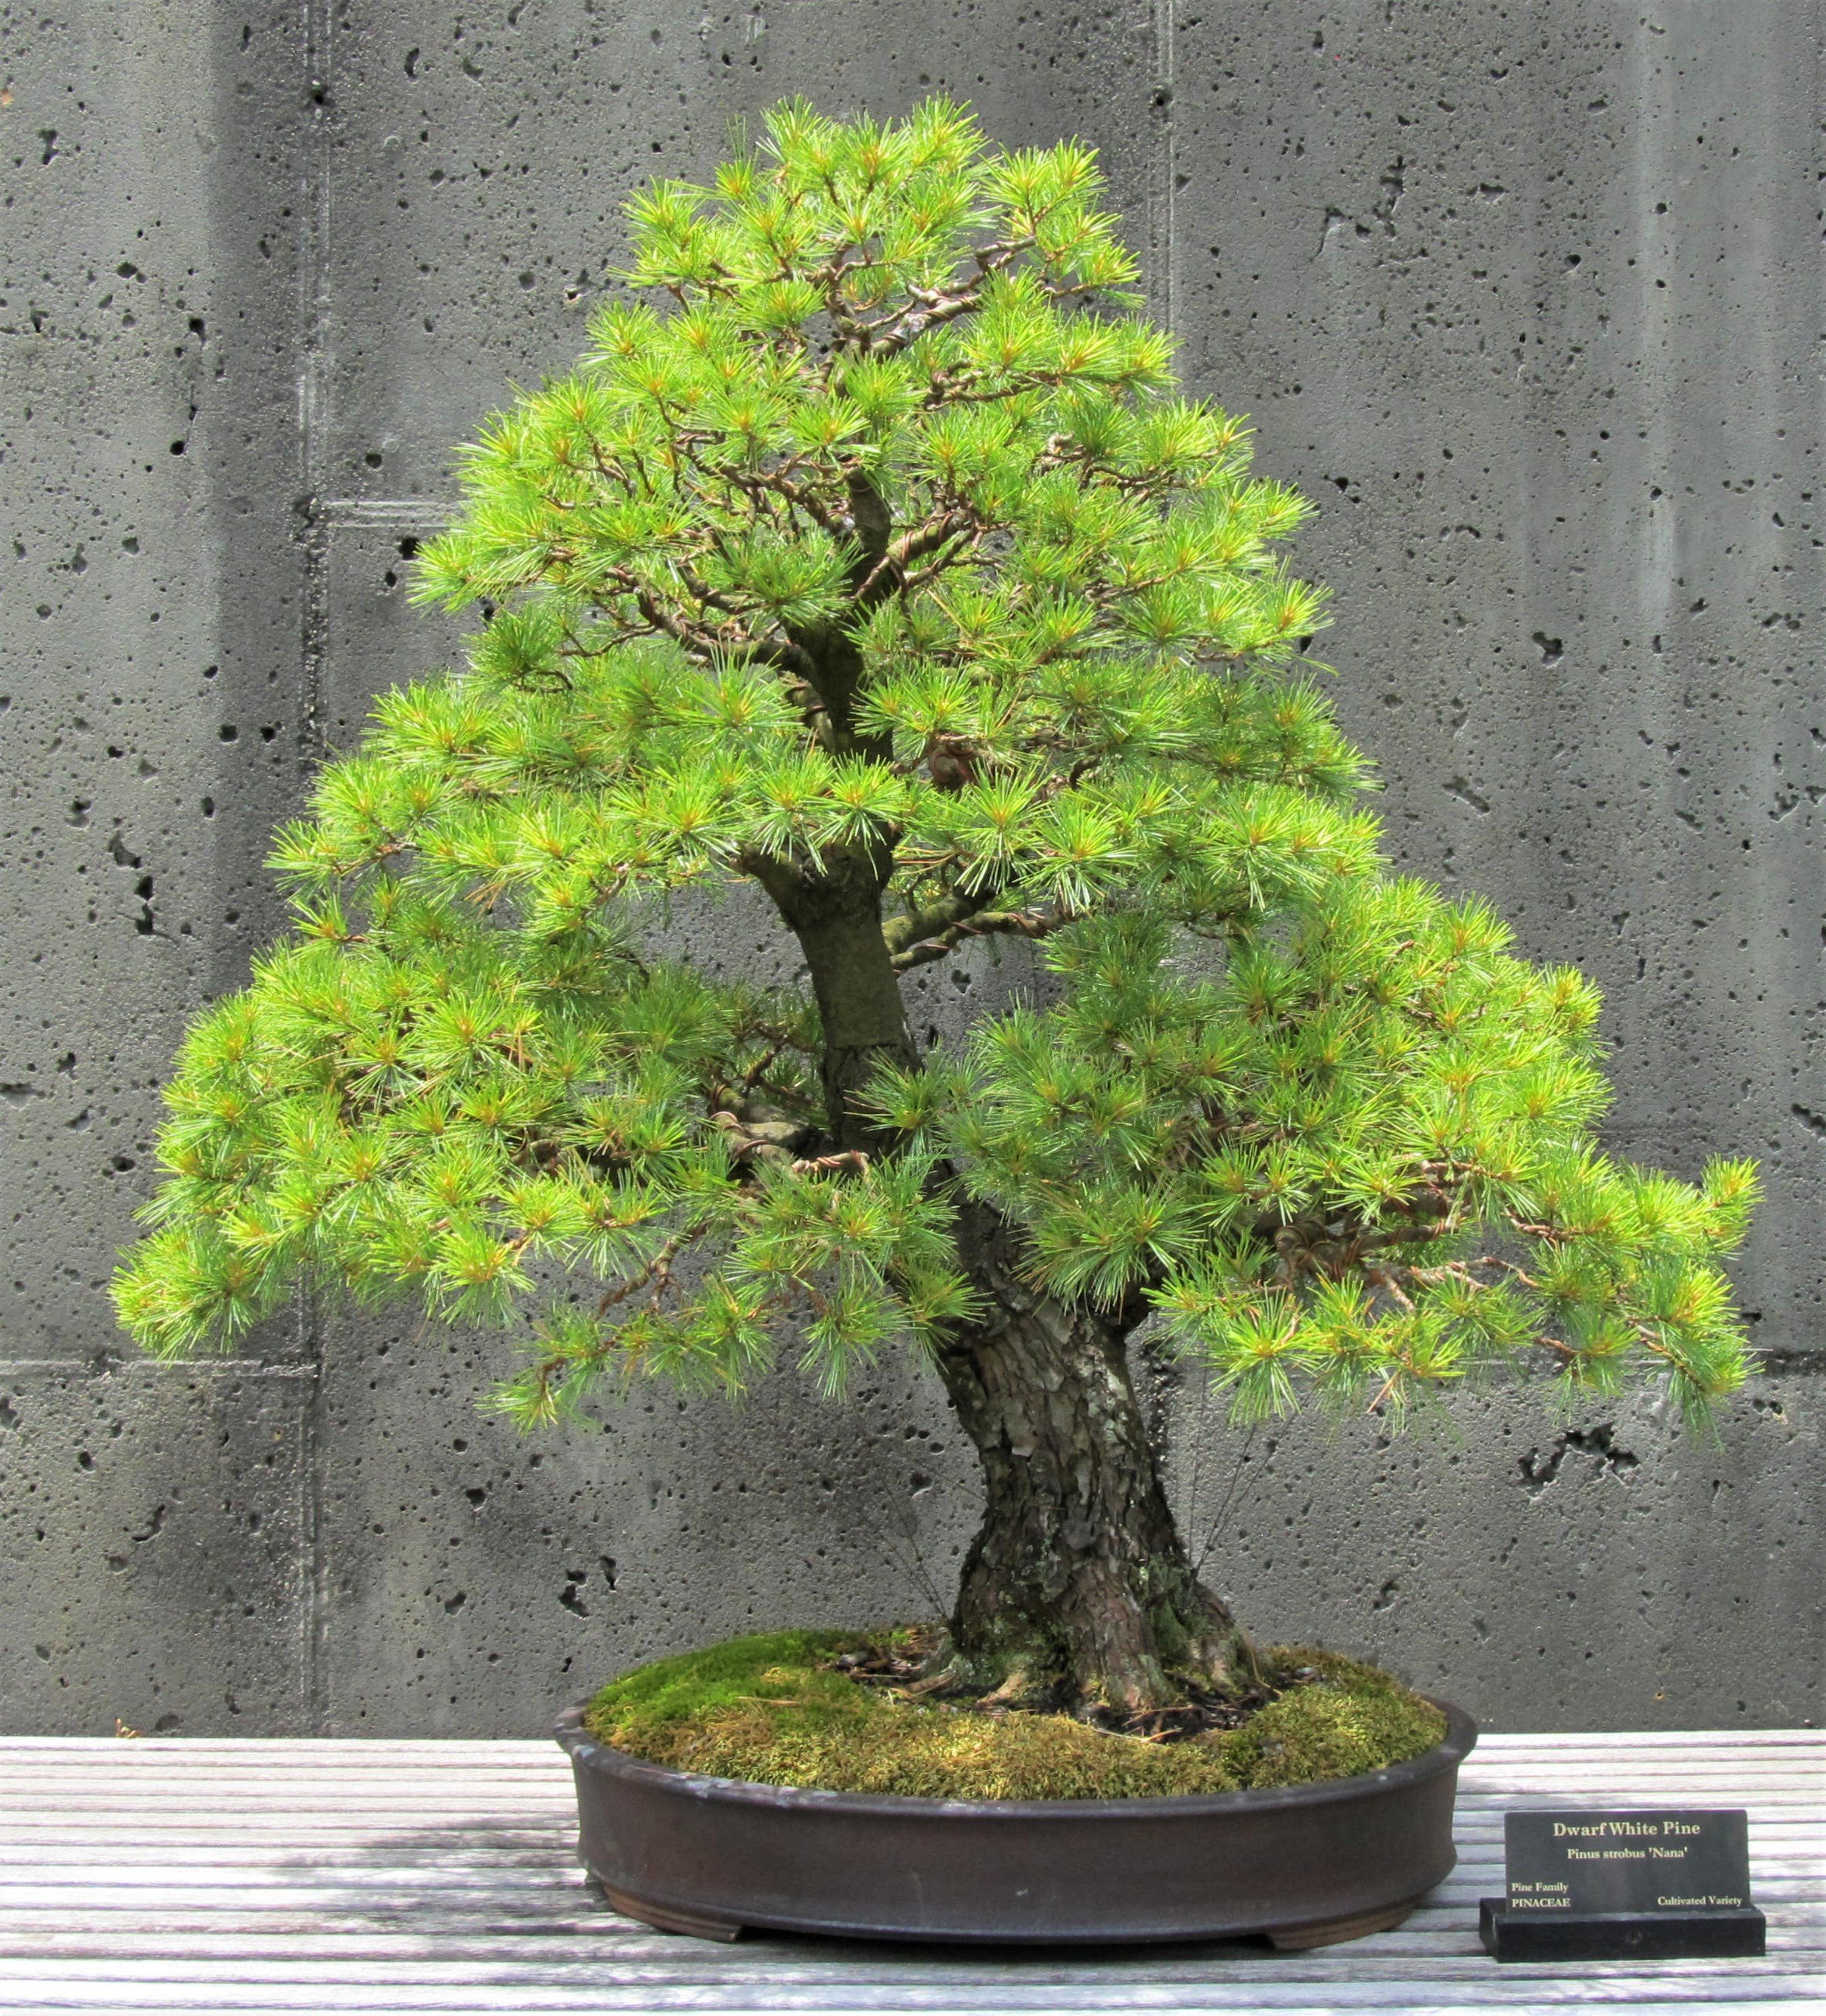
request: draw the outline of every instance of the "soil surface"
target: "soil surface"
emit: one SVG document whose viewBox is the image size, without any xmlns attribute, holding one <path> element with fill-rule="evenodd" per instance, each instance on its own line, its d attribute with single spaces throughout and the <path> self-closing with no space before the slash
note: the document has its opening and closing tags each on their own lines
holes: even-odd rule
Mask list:
<svg viewBox="0 0 1826 2016">
<path fill-rule="evenodd" d="M 1209 1794 L 1349 1777 L 1418 1757 L 1443 1738 L 1444 1715 L 1386 1672 L 1312 1647 L 1267 1648 L 1257 1655 L 1256 1681 L 1242 1695 L 1190 1698 L 1167 1711 L 1097 1722 L 958 1687 L 946 1670 L 930 1671 L 940 1640 L 936 1626 L 864 1632 L 782 1632 L 735 1640 L 639 1668 L 600 1690 L 585 1715 L 591 1733 L 628 1754 L 675 1769 L 737 1781 L 913 1797 L 979 1800 L 1106 1799 Z"/>
</svg>

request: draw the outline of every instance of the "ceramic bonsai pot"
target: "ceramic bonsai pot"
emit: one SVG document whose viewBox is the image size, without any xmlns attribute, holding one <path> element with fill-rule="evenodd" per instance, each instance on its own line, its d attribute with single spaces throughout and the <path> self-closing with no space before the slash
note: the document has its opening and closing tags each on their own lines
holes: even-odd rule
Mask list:
<svg viewBox="0 0 1826 2016">
<path fill-rule="evenodd" d="M 588 1735 L 580 1705 L 565 1712 L 555 1733 L 573 1761 L 580 1801 L 580 1857 L 616 1910 L 662 1929 L 726 1941 L 752 1928 L 860 1938 L 1041 1943 L 1186 1941 L 1261 1935 L 1281 1949 L 1324 1945 L 1396 1925 L 1455 1865 L 1452 1823 L 1458 1766 L 1476 1741 L 1474 1724 L 1458 1708 L 1440 1702 L 1449 1723 L 1444 1741 L 1416 1759 L 1350 1779 L 1210 1795 L 1108 1801 L 956 1802 L 778 1787 L 694 1775 L 633 1759 Z"/>
</svg>

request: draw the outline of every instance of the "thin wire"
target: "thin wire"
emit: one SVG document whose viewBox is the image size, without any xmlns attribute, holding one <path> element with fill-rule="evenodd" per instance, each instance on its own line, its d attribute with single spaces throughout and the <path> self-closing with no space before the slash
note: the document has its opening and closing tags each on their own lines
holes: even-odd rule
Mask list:
<svg viewBox="0 0 1826 2016">
<path fill-rule="evenodd" d="M 1238 1490 L 1244 1467 L 1249 1458 L 1259 1424 L 1252 1424 L 1247 1431 L 1224 1499 L 1219 1507 L 1194 1567 L 1195 1575 L 1201 1572 L 1206 1561 L 1212 1550 Z"/>
<path fill-rule="evenodd" d="M 914 1583 L 924 1599 L 932 1604 L 933 1617 L 942 1619 L 950 1608 L 938 1589 L 918 1543 L 917 1516 L 910 1503 L 900 1508 L 902 1526 L 898 1535 L 877 1524 L 864 1507 L 854 1507 L 855 1517 L 882 1555 L 900 1574 Z"/>
<path fill-rule="evenodd" d="M 1208 1363 L 1201 1364 L 1201 1385 L 1197 1410 L 1193 1427 L 1193 1464 L 1188 1494 L 1187 1526 L 1195 1532 L 1199 1520 L 1199 1507 L 1203 1485 L 1206 1436 L 1210 1391 L 1210 1369 Z"/>
</svg>

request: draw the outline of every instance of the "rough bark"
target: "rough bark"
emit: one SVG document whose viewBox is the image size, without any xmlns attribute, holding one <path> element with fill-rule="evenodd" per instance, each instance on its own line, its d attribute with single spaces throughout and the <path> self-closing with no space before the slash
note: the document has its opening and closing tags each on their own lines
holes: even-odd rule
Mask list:
<svg viewBox="0 0 1826 2016">
<path fill-rule="evenodd" d="M 942 1347 L 938 1365 L 955 1411 L 979 1454 L 987 1497 L 983 1523 L 965 1560 L 951 1632 L 954 1651 L 982 1677 L 1071 1708 L 1100 1706 L 1136 1712 L 1184 1700 L 1186 1683 L 1220 1688 L 1236 1677 L 1248 1648 L 1223 1602 L 1199 1582 L 1172 1514 L 1130 1373 L 1123 1326 L 1039 1293 L 1021 1278 L 1018 1233 L 985 1206 L 964 1211 L 960 1247 L 991 1312 Z"/>
</svg>

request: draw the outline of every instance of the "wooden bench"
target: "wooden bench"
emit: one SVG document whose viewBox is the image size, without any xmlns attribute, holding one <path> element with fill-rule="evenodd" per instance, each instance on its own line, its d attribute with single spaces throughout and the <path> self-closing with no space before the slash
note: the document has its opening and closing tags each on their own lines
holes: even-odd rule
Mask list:
<svg viewBox="0 0 1826 2016">
<path fill-rule="evenodd" d="M 723 1947 L 656 1934 L 612 1913 L 574 1863 L 570 1768 L 554 1744 L 533 1741 L 0 1738 L 0 2010 L 449 2011 L 1459 2011 L 1611 2003 L 1638 2011 L 1826 2011 L 1826 1737 L 1811 1730 L 1485 1737 L 1463 1772 L 1456 1874 L 1403 1928 L 1324 1951 L 1275 1957 L 1244 1944 L 1062 1953 L 882 1947 L 766 1936 Z M 1476 1945 L 1476 1900 L 1501 1888 L 1501 1813 L 1519 1804 L 1747 1806 L 1755 1898 L 1769 1917 L 1769 1956 L 1762 1960 L 1497 1967 Z"/>
</svg>

